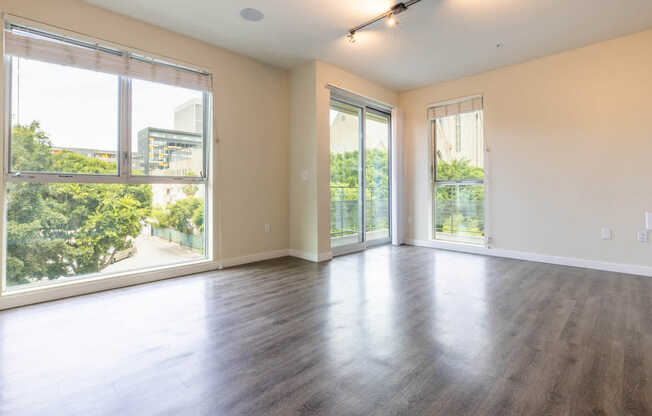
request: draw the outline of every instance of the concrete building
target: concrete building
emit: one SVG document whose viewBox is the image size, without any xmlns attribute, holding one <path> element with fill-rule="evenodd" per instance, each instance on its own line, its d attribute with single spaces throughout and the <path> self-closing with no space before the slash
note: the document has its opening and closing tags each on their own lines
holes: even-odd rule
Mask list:
<svg viewBox="0 0 652 416">
<path fill-rule="evenodd" d="M 138 153 L 142 158 L 142 168 L 143 174 L 151 174 L 155 171 L 167 170 L 171 176 L 185 176 L 189 174 L 199 175 L 203 168 L 201 158 L 193 157 L 193 151 L 201 151 L 203 144 L 202 134 L 148 127 L 138 132 L 137 145 Z M 179 163 L 185 161 L 195 161 L 197 164 Z"/>
<path fill-rule="evenodd" d="M 106 150 L 85 148 L 67 147 L 62 147 L 52 146 L 51 151 L 55 154 L 63 152 L 69 152 L 82 155 L 88 158 L 102 160 L 106 162 L 111 162 L 115 163 L 117 159 L 116 156 L 116 150 Z"/>
<path fill-rule="evenodd" d="M 199 98 L 194 98 L 175 108 L 174 117 L 174 130 L 197 133 L 201 133 L 203 130 L 203 101 Z"/>
</svg>

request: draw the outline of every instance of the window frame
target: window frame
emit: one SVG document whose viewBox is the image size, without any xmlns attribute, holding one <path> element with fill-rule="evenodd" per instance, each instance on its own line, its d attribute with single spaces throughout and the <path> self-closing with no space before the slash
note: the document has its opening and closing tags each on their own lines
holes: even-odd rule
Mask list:
<svg viewBox="0 0 652 416">
<path fill-rule="evenodd" d="M 132 139 L 131 128 L 132 112 L 131 99 L 132 87 L 131 78 L 118 75 L 118 103 L 119 107 L 118 116 L 118 132 L 116 156 L 117 171 L 115 175 L 45 172 L 15 172 L 11 170 L 11 139 L 12 122 L 11 118 L 12 94 L 12 86 L 13 57 L 4 55 L 5 76 L 5 108 L 4 165 L 3 171 L 5 182 L 44 182 L 67 183 L 104 183 L 127 184 L 153 184 L 178 183 L 187 184 L 208 183 L 210 164 L 208 159 L 210 139 L 209 119 L 212 108 L 211 93 L 202 90 L 203 114 L 203 130 L 202 135 L 203 155 L 202 159 L 203 167 L 201 176 L 182 176 L 132 175 L 132 154 L 131 149 Z"/>
<path fill-rule="evenodd" d="M 359 121 L 358 136 L 359 151 L 358 166 L 359 187 L 358 198 L 359 203 L 358 210 L 359 223 L 358 242 L 332 247 L 333 254 L 336 256 L 380 245 L 391 243 L 393 236 L 393 185 L 392 181 L 393 167 L 393 145 L 392 112 L 373 102 L 354 97 L 350 97 L 337 91 L 331 91 L 329 103 L 329 110 L 333 109 L 333 103 L 355 108 L 358 112 Z M 368 241 L 366 237 L 367 220 L 366 215 L 366 154 L 367 112 L 387 118 L 388 122 L 388 229 L 389 237 L 375 240 Z M 329 242 L 332 246 L 332 239 L 329 226 Z M 330 172 L 329 174 L 329 190 L 330 188 Z"/>
<path fill-rule="evenodd" d="M 3 228 L 0 279 L 0 296 L 21 295 L 36 290 L 53 289 L 70 284 L 91 284 L 95 281 L 116 278 L 115 288 L 143 282 L 138 280 L 154 281 L 182 274 L 214 269 L 215 261 L 213 230 L 215 226 L 214 222 L 212 197 L 214 193 L 214 181 L 212 177 L 213 151 L 212 145 L 214 112 L 212 92 L 202 90 L 203 118 L 202 122 L 203 168 L 200 176 L 170 176 L 132 175 L 131 128 L 132 113 L 131 102 L 131 78 L 118 74 L 118 131 L 116 157 L 116 174 L 98 174 L 39 172 L 15 172 L 11 170 L 12 109 L 13 99 L 12 56 L 2 54 L 3 71 L 4 103 L 2 146 L 3 156 L 0 160 L 2 164 L 2 190 L 3 198 L 1 203 L 2 213 L 0 224 Z M 123 272 L 105 273 L 100 272 L 76 276 L 65 276 L 50 283 L 37 282 L 9 288 L 6 281 L 6 254 L 7 250 L 6 209 L 6 192 L 8 183 L 78 183 L 135 185 L 148 184 L 196 184 L 204 185 L 204 216 L 205 220 L 203 257 L 155 266 L 147 266 Z M 149 59 L 175 68 L 203 73 L 187 67 L 163 61 L 138 53 L 139 59 Z M 63 40 L 78 43 L 74 38 L 34 29 L 40 33 L 46 33 L 56 40 Z M 135 276 L 133 283 L 121 283 L 124 276 Z M 149 278 L 153 273 L 157 273 L 161 278 Z M 87 289 L 80 289 L 83 293 L 88 293 Z M 12 25 L 6 20 L 5 26 Z M 4 309 L 1 300 L 0 309 Z M 52 299 L 59 298 L 55 295 Z M 168 84 L 157 82 L 162 85 Z"/>
<path fill-rule="evenodd" d="M 435 241 L 446 243 L 460 243 L 488 247 L 490 241 L 488 220 L 488 197 L 489 149 L 486 138 L 485 119 L 485 107 L 483 103 L 482 109 L 475 111 L 480 111 L 483 113 L 482 120 L 483 132 L 482 136 L 483 142 L 483 163 L 484 175 L 482 179 L 442 180 L 437 180 L 437 159 L 436 155 L 437 145 L 437 141 L 436 126 L 437 118 L 427 119 L 429 165 L 430 169 L 430 194 L 432 215 L 430 215 L 430 238 Z M 455 186 L 453 185 L 465 186 L 482 185 L 484 192 L 483 210 L 484 236 L 476 239 L 471 237 L 465 237 L 446 239 L 438 238 L 435 228 L 436 220 L 436 194 L 439 186 Z M 428 105 L 427 109 L 439 106 L 459 103 L 476 98 L 482 98 L 484 104 L 484 98 L 482 94 L 477 94 Z M 460 118 L 460 113 L 455 116 Z"/>
</svg>

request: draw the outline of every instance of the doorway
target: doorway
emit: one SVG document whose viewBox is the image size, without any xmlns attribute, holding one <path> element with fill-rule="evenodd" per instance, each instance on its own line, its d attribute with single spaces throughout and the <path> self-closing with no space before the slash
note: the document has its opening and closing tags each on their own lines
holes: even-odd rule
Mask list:
<svg viewBox="0 0 652 416">
<path fill-rule="evenodd" d="M 391 115 L 385 111 L 332 98 L 330 109 L 330 236 L 333 255 L 362 250 L 373 245 L 390 243 L 391 236 Z"/>
</svg>

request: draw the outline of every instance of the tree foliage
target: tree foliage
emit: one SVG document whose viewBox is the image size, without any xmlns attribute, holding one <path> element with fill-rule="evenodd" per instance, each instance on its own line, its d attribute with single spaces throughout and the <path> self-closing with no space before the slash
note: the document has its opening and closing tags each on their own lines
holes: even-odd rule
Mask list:
<svg viewBox="0 0 652 416">
<path fill-rule="evenodd" d="M 359 226 L 358 216 L 359 180 L 358 166 L 360 166 L 360 155 L 358 151 L 331 154 L 330 163 L 331 186 L 330 191 L 332 209 L 331 214 L 331 233 L 356 233 Z M 389 190 L 389 162 L 388 151 L 381 149 L 372 148 L 365 151 L 365 194 L 366 225 L 367 231 L 387 228 L 389 224 L 388 210 Z"/>
<path fill-rule="evenodd" d="M 171 228 L 186 234 L 194 234 L 195 230 L 203 231 L 204 225 L 204 201 L 200 198 L 190 196 L 179 200 L 176 202 L 168 205 L 164 208 L 160 207 L 156 207 L 153 211 L 153 215 L 159 227 L 167 228 Z"/>
<path fill-rule="evenodd" d="M 482 236 L 484 232 L 484 187 L 480 185 L 470 185 L 452 184 L 450 185 L 437 185 L 436 194 L 435 230 L 442 233 L 475 236 Z M 485 176 L 483 168 L 473 166 L 469 160 L 463 158 L 446 161 L 438 157 L 436 164 L 437 181 L 456 181 L 481 179 Z"/>
<path fill-rule="evenodd" d="M 63 183 L 25 183 L 9 183 L 7 197 L 7 275 L 8 285 L 20 284 L 43 278 L 54 279 L 64 276 L 97 272 L 110 263 L 113 253 L 130 247 L 133 239 L 139 234 L 145 220 L 150 214 L 152 191 L 150 185 Z M 12 127 L 11 163 L 14 171 L 46 171 L 104 174 L 116 173 L 115 163 L 89 158 L 69 152 L 52 152 L 50 141 L 36 121 L 28 125 Z"/>
<path fill-rule="evenodd" d="M 465 180 L 482 179 L 484 176 L 484 172 L 483 168 L 478 167 L 471 165 L 470 160 L 464 158 L 454 159 L 451 161 L 446 161 L 438 157 L 436 163 L 436 174 L 438 181 L 450 181 Z"/>
<path fill-rule="evenodd" d="M 344 153 L 331 154 L 330 158 L 331 196 L 331 201 L 343 201 L 359 200 L 358 191 L 359 183 L 358 168 L 360 164 L 358 151 L 342 152 Z M 372 148 L 365 151 L 366 158 L 365 179 L 366 184 L 365 197 L 367 200 L 374 199 L 386 200 L 388 198 L 389 180 L 389 164 L 388 152 L 385 150 Z"/>
<path fill-rule="evenodd" d="M 436 227 L 439 232 L 454 233 L 461 230 L 473 235 L 480 235 L 485 225 L 481 214 L 484 198 L 484 190 L 482 186 L 469 186 L 449 185 L 437 187 L 436 196 L 438 203 Z M 356 202 L 359 198 L 359 185 L 358 168 L 360 164 L 358 151 L 331 154 L 330 164 L 331 174 L 331 204 L 337 212 L 331 219 L 331 233 L 357 233 L 358 221 L 358 210 Z M 386 151 L 378 149 L 368 149 L 366 153 L 366 163 L 365 178 L 367 186 L 365 193 L 367 212 L 367 224 L 379 228 L 386 226 L 387 218 L 377 218 L 374 204 L 378 201 L 388 200 L 389 179 L 388 156 Z M 447 161 L 438 156 L 436 166 L 437 180 L 442 181 L 453 181 L 482 179 L 484 175 L 484 168 L 473 166 L 469 160 L 464 158 Z"/>
</svg>

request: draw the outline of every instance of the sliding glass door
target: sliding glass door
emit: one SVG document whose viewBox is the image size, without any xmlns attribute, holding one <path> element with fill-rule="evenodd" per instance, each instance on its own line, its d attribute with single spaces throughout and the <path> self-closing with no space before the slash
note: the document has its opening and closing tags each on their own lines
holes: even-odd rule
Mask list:
<svg viewBox="0 0 652 416">
<path fill-rule="evenodd" d="M 391 119 L 389 114 L 367 107 L 332 99 L 330 114 L 330 137 L 331 153 L 330 157 L 331 245 L 335 254 L 363 249 L 369 245 L 390 242 L 390 133 Z"/>
<path fill-rule="evenodd" d="M 365 189 L 365 241 L 370 244 L 388 242 L 390 238 L 390 207 L 389 203 L 390 199 L 389 165 L 390 159 L 390 115 L 367 108 L 365 112 L 365 150 L 364 154 L 365 164 L 365 175 L 364 179 Z"/>
<path fill-rule="evenodd" d="M 331 130 L 330 181 L 331 216 L 331 247 L 346 246 L 363 243 L 362 227 L 362 208 L 361 189 L 362 177 L 361 172 L 362 160 L 361 156 L 362 118 L 362 109 L 339 101 L 332 101 L 330 113 Z"/>
<path fill-rule="evenodd" d="M 433 175 L 433 238 L 437 240 L 475 244 L 483 244 L 485 235 L 484 215 L 485 195 L 484 177 L 485 173 L 482 97 L 475 97 L 435 107 L 430 110 L 431 124 Z"/>
</svg>

